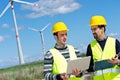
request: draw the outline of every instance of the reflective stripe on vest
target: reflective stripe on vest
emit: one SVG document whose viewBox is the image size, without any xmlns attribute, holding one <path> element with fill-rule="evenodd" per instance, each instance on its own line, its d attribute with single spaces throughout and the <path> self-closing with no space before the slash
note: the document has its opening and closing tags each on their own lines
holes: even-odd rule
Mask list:
<svg viewBox="0 0 120 80">
<path fill-rule="evenodd" d="M 100 70 L 95 72 L 94 73 L 95 76 L 104 74 L 108 73 L 112 73 L 113 71 L 113 73 L 120 72 L 120 69 L 113 69 L 109 68 L 111 69 Z"/>
<path fill-rule="evenodd" d="M 53 48 L 51 49 L 50 50 L 50 51 L 53 55 L 54 62 L 52 68 L 52 73 L 55 74 L 66 73 L 67 69 L 67 62 L 63 55 L 61 55 L 61 54 L 57 49 Z M 70 45 L 67 45 L 67 46 L 69 50 L 70 60 L 77 59 L 77 56 L 76 56 L 74 48 Z M 80 78 L 72 77 L 73 78 L 69 78 L 69 80 L 80 80 Z"/>
</svg>

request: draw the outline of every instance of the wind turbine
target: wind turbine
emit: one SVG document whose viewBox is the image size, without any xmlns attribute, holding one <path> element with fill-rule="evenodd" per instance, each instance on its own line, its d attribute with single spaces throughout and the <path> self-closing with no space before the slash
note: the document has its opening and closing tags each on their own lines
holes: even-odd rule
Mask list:
<svg viewBox="0 0 120 80">
<path fill-rule="evenodd" d="M 29 28 L 29 29 L 40 33 L 41 40 L 42 46 L 42 51 L 44 56 L 45 52 L 45 43 L 44 42 L 43 31 L 51 24 L 49 23 L 40 30 L 38 30 L 33 28 Z"/>
<path fill-rule="evenodd" d="M 1 18 L 6 11 L 7 11 L 10 6 L 11 6 L 12 10 L 13 19 L 15 28 L 16 37 L 18 49 L 19 60 L 20 64 L 24 64 L 25 63 L 24 60 L 22 50 L 19 36 L 17 24 L 16 20 L 16 16 L 15 15 L 13 2 L 23 3 L 26 4 L 36 6 L 38 5 L 32 3 L 18 0 L 10 0 L 10 1 L 6 7 L 2 12 L 0 15 Z"/>
</svg>

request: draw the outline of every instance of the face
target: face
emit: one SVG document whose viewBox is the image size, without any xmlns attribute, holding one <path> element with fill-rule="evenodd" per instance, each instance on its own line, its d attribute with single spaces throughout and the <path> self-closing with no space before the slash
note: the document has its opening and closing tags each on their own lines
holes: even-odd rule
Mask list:
<svg viewBox="0 0 120 80">
<path fill-rule="evenodd" d="M 54 36 L 57 42 L 57 45 L 62 46 L 64 46 L 66 44 L 67 36 L 67 32 L 65 31 L 62 31 L 58 32 L 58 34 Z"/>
<path fill-rule="evenodd" d="M 102 36 L 104 31 L 103 28 L 99 28 L 98 26 L 93 26 L 91 27 L 92 33 L 95 39 L 100 40 Z"/>
</svg>

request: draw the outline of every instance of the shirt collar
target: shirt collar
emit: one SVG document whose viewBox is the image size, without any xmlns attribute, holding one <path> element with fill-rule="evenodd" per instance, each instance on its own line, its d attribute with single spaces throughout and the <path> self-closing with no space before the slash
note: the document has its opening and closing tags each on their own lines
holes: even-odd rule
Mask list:
<svg viewBox="0 0 120 80">
<path fill-rule="evenodd" d="M 59 50 L 66 49 L 67 48 L 67 44 L 62 48 L 58 45 L 56 43 L 54 48 L 58 49 Z"/>
<path fill-rule="evenodd" d="M 99 41 L 103 41 L 107 40 L 108 36 L 107 36 L 102 40 L 96 40 Z"/>
</svg>

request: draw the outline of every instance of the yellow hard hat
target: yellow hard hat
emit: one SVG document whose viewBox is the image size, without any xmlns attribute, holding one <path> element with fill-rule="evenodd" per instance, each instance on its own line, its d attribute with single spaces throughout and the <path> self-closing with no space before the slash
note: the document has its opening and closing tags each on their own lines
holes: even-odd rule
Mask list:
<svg viewBox="0 0 120 80">
<path fill-rule="evenodd" d="M 99 15 L 95 15 L 97 16 L 92 16 L 91 20 L 90 21 L 90 25 L 91 27 L 95 25 L 105 25 L 106 26 L 107 25 L 106 21 L 104 17 Z"/>
<path fill-rule="evenodd" d="M 59 22 L 55 23 L 52 29 L 52 33 L 55 33 L 61 31 L 68 31 L 68 29 L 65 23 L 63 22 Z"/>
</svg>

